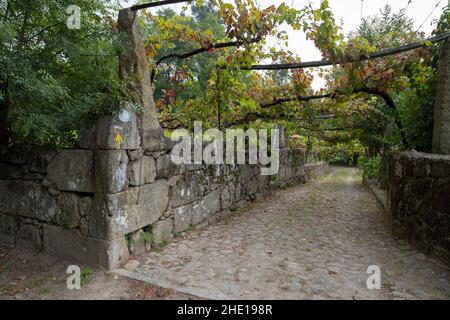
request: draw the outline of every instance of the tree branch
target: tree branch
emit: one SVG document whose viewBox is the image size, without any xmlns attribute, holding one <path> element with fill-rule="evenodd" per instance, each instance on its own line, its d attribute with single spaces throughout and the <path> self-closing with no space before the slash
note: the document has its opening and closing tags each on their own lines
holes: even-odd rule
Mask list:
<svg viewBox="0 0 450 320">
<path fill-rule="evenodd" d="M 406 148 L 409 148 L 409 143 L 404 132 L 402 124 L 397 115 L 397 111 L 395 103 L 388 93 L 380 90 L 376 88 L 362 87 L 364 88 L 355 89 L 352 93 L 364 93 L 368 94 L 375 95 L 383 99 L 386 104 L 394 113 L 394 119 L 397 126 L 400 132 L 402 142 Z M 262 108 L 272 107 L 282 103 L 298 101 L 308 101 L 316 99 L 329 98 L 335 98 L 340 91 L 336 90 L 337 91 L 326 94 L 303 97 L 281 98 L 267 104 L 261 105 Z"/>
<path fill-rule="evenodd" d="M 165 5 L 178 4 L 176 3 L 191 2 L 195 0 L 163 0 L 165 1 L 160 1 L 149 3 L 142 4 L 133 6 L 129 8 L 129 9 L 133 11 L 137 11 L 142 9 L 156 7 Z"/>
<path fill-rule="evenodd" d="M 262 114 L 255 112 L 251 112 L 247 114 L 243 118 L 230 123 L 226 123 L 224 127 L 230 127 L 235 126 L 240 124 L 244 124 L 248 123 L 257 119 L 278 120 L 282 119 L 289 120 L 300 121 L 304 120 L 294 116 L 284 114 L 280 114 L 276 116 L 266 114 Z M 322 129 L 306 127 L 301 125 L 297 123 L 296 125 L 304 129 L 315 133 L 322 139 L 330 143 L 345 142 L 351 140 L 351 138 L 333 137 L 328 136 L 323 132 L 328 131 L 345 131 L 351 128 L 331 128 L 327 129 L 327 128 Z"/>
<path fill-rule="evenodd" d="M 400 132 L 401 138 L 402 138 L 402 142 L 407 149 L 409 148 L 409 143 L 404 132 L 402 123 L 401 122 L 398 118 L 397 113 L 397 109 L 395 103 L 388 93 L 386 92 L 381 91 L 375 88 L 369 88 L 365 87 L 360 89 L 356 90 L 356 92 L 361 92 L 370 94 L 378 96 L 383 99 L 386 104 L 394 113 L 394 120 Z"/>
<path fill-rule="evenodd" d="M 26 41 L 30 41 L 35 38 L 37 37 L 46 31 L 64 23 L 61 22 L 60 22 L 50 25 L 39 31 L 33 35 L 26 39 Z"/>
<path fill-rule="evenodd" d="M 153 83 L 155 78 L 156 68 L 164 61 L 168 59 L 174 58 L 181 59 L 186 59 L 191 57 L 202 53 L 207 52 L 212 49 L 220 49 L 228 47 L 234 47 L 241 46 L 247 44 L 251 44 L 256 43 L 261 41 L 261 37 L 253 38 L 250 42 L 239 41 L 225 42 L 224 43 L 212 44 L 206 47 L 198 48 L 188 52 L 182 53 L 173 53 L 162 57 L 157 60 L 151 74 L 151 82 Z"/>
<path fill-rule="evenodd" d="M 360 54 L 357 58 L 349 56 L 340 61 L 325 60 L 304 62 L 300 63 L 278 64 L 269 64 L 253 65 L 249 67 L 243 66 L 239 69 L 244 70 L 276 70 L 299 69 L 337 65 L 349 63 L 365 61 L 388 56 L 417 49 L 425 46 L 425 42 L 436 43 L 445 40 L 450 37 L 450 33 L 447 33 L 429 38 L 422 42 L 417 42 L 398 47 L 386 49 L 368 55 Z M 227 66 L 226 66 L 219 67 L 226 70 Z"/>
<path fill-rule="evenodd" d="M 289 102 L 299 101 L 304 102 L 313 100 L 317 99 L 328 98 L 332 98 L 335 93 L 326 93 L 328 94 L 316 95 L 301 97 L 301 96 L 289 98 L 283 98 L 277 99 L 272 102 L 266 104 L 262 104 L 260 108 L 266 108 Z"/>
</svg>

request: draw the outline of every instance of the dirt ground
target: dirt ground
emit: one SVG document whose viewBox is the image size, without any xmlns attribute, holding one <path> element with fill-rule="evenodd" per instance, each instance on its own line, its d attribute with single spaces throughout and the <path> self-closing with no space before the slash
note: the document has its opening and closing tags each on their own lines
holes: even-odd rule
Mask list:
<svg viewBox="0 0 450 320">
<path fill-rule="evenodd" d="M 66 283 L 69 276 L 66 271 L 70 263 L 31 249 L 21 248 L 9 248 L 0 245 L 0 300 L 28 299 L 39 300 L 57 299 L 72 300 L 107 300 L 112 299 L 119 300 L 123 299 L 130 300 L 160 300 L 183 299 L 196 299 L 195 297 L 183 294 L 120 276 L 111 272 L 93 269 L 87 266 L 81 266 L 82 280 L 82 288 L 78 290 L 69 290 Z"/>
</svg>

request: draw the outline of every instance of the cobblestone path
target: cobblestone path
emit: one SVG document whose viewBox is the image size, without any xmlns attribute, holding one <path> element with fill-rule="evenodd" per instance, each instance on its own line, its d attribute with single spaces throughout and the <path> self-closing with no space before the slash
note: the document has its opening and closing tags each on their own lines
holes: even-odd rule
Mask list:
<svg viewBox="0 0 450 320">
<path fill-rule="evenodd" d="M 129 277 L 201 297 L 215 299 L 450 299 L 450 270 L 435 260 L 420 253 L 403 241 L 394 239 L 384 215 L 371 194 L 362 184 L 354 169 L 334 166 L 329 173 L 316 182 L 278 191 L 246 210 L 228 219 L 199 231 L 193 231 L 169 244 L 160 252 L 153 252 L 139 257 L 140 264 L 129 264 L 127 268 L 116 271 Z M 378 265 L 381 270 L 381 280 L 382 286 L 380 290 L 368 290 L 366 284 L 368 276 L 366 272 L 369 265 Z"/>
</svg>

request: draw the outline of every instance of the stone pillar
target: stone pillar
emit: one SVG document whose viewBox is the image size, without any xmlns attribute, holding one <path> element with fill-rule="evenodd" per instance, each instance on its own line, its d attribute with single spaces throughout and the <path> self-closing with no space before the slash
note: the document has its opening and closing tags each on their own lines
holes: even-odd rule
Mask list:
<svg viewBox="0 0 450 320">
<path fill-rule="evenodd" d="M 447 39 L 443 46 L 438 67 L 436 96 L 434 116 L 433 148 L 433 153 L 440 154 L 450 154 L 450 39 Z"/>
<path fill-rule="evenodd" d="M 276 129 L 280 130 L 279 131 L 279 148 L 282 149 L 286 147 L 287 143 L 286 144 L 286 139 L 285 135 L 284 126 L 281 124 L 277 124 Z"/>
<path fill-rule="evenodd" d="M 153 97 L 153 90 L 151 82 L 148 63 L 144 43 L 142 39 L 138 22 L 137 11 L 133 11 L 128 8 L 120 11 L 118 18 L 118 27 L 119 31 L 127 36 L 126 53 L 120 57 L 119 74 L 123 80 L 128 82 L 128 92 L 134 103 L 143 106 L 144 113 L 138 116 L 138 126 L 141 137 L 142 146 L 144 150 L 150 152 L 163 150 L 167 150 L 170 146 L 170 140 L 166 139 L 164 136 L 157 117 L 156 108 Z"/>
</svg>

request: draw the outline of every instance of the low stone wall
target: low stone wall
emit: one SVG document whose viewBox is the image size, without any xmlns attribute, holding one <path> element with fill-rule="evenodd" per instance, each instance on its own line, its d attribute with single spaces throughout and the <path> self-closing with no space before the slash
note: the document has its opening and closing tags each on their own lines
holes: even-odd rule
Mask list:
<svg viewBox="0 0 450 320">
<path fill-rule="evenodd" d="M 365 175 L 363 175 L 362 180 L 363 185 L 365 185 L 373 195 L 382 209 L 391 224 L 392 224 L 392 217 L 388 206 L 388 202 L 387 191 L 380 188 L 379 186 L 379 182 L 375 180 L 371 179 L 370 179 Z"/>
<path fill-rule="evenodd" d="M 390 210 L 392 215 L 395 232 L 427 252 L 450 262 L 450 156 L 427 154 L 415 152 L 402 152 L 389 155 L 389 169 L 388 198 Z"/>
<path fill-rule="evenodd" d="M 322 162 L 306 164 L 304 166 L 305 177 L 305 181 L 308 181 L 313 180 L 322 175 L 327 171 L 329 167 L 329 163 L 325 161 L 320 161 Z"/>
<path fill-rule="evenodd" d="M 114 260 L 106 254 L 99 256 L 99 252 L 106 252 L 109 248 L 109 243 L 90 237 L 89 225 L 92 220 L 92 210 L 96 188 L 95 181 L 95 155 L 93 150 L 66 150 L 62 151 L 42 150 L 25 146 L 20 146 L 9 150 L 0 157 L 0 238 L 2 242 L 12 246 L 15 245 L 30 246 L 39 251 L 44 251 L 63 257 L 90 264 L 108 266 L 110 260 Z"/>
<path fill-rule="evenodd" d="M 264 197 L 271 189 L 301 183 L 322 173 L 328 164 L 304 165 L 305 158 L 303 149 L 280 149 L 280 168 L 277 176 L 261 176 L 259 165 L 174 165 L 171 160 L 170 149 L 154 151 L 141 149 L 137 133 L 121 128 L 124 141 L 118 150 L 112 141 L 116 137 L 103 134 L 99 128 L 90 139 L 80 141 L 80 150 L 39 150 L 24 146 L 15 148 L 0 157 L 0 240 L 9 245 L 26 245 L 75 262 L 99 266 L 109 269 L 117 267 L 128 259 L 130 254 L 137 254 L 150 250 L 152 246 L 162 246 L 174 236 L 193 227 L 200 227 L 213 222 L 232 211 L 245 207 L 249 202 Z"/>
</svg>

